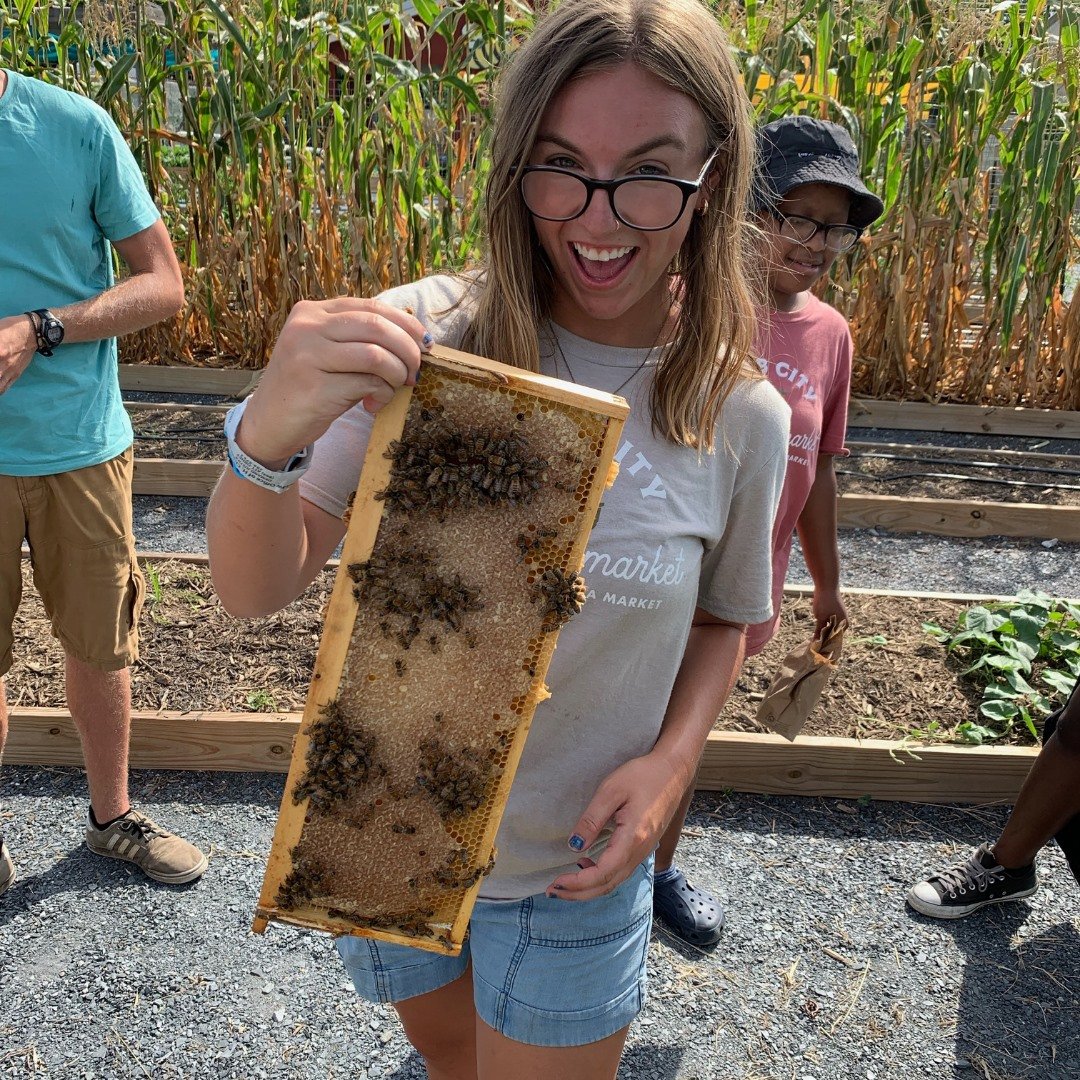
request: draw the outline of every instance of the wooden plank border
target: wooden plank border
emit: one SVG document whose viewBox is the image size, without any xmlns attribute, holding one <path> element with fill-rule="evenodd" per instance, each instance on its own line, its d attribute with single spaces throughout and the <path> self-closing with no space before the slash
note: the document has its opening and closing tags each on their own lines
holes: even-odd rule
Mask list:
<svg viewBox="0 0 1080 1080">
<path fill-rule="evenodd" d="M 697 777 L 697 789 L 820 797 L 859 798 L 922 803 L 994 803 L 1013 802 L 1037 754 L 1036 748 L 925 746 L 886 741 L 801 736 L 792 744 L 778 735 L 719 731 L 709 735 Z M 130 767 L 152 769 L 286 772 L 300 720 L 298 712 L 280 714 L 137 712 L 132 717 Z M 4 762 L 10 765 L 82 765 L 81 745 L 74 725 L 65 709 L 14 708 Z"/>
<path fill-rule="evenodd" d="M 230 403 L 210 404 L 188 404 L 172 402 L 145 402 L 124 400 L 123 404 L 125 409 L 129 412 L 151 411 L 169 413 L 175 413 L 184 412 L 199 415 L 207 415 L 219 420 L 223 423 L 225 414 L 230 407 Z"/>
<path fill-rule="evenodd" d="M 212 712 L 136 712 L 132 716 L 129 758 L 132 768 L 226 771 L 252 771 L 285 772 L 288 768 L 294 736 L 299 726 L 300 713 L 265 714 Z M 4 764 L 83 765 L 81 742 L 69 713 L 62 708 L 15 708 L 11 710 L 8 742 L 4 755 Z"/>
<path fill-rule="evenodd" d="M 696 790 L 729 790 L 767 794 L 849 798 L 868 796 L 877 800 L 923 803 L 991 803 L 1013 802 L 1039 750 L 1025 747 L 963 747 L 951 745 L 923 746 L 889 741 L 800 736 L 792 743 L 778 735 L 736 732 L 712 732 L 709 737 L 697 777 Z"/>
<path fill-rule="evenodd" d="M 892 429 L 984 434 L 1014 435 L 1068 439 L 1080 439 L 1080 412 L 1060 410 L 1044 410 L 1018 407 L 962 405 L 852 398 L 849 403 L 848 428 L 872 427 Z"/>
<path fill-rule="evenodd" d="M 119 379 L 121 390 L 133 390 L 164 393 L 215 394 L 239 398 L 251 392 L 261 376 L 261 370 L 168 365 L 130 364 L 119 364 Z"/>
<path fill-rule="evenodd" d="M 1080 439 L 1080 412 L 1000 406 L 980 406 L 852 398 L 849 406 L 848 427 L 871 427 L 912 430 Z M 254 390 L 262 370 L 169 365 L 123 364 L 118 366 L 121 389 L 168 393 L 215 394 L 239 398 Z"/>
<path fill-rule="evenodd" d="M 922 532 L 945 536 L 980 537 L 996 535 L 1080 541 L 1080 507 L 1018 503 L 843 494 L 838 501 L 838 526 L 849 528 L 880 528 L 893 532 Z"/>
<path fill-rule="evenodd" d="M 208 497 L 213 491 L 225 465 L 225 460 L 200 460 L 136 457 L 134 461 L 132 488 L 133 494 L 148 495 Z"/>
</svg>

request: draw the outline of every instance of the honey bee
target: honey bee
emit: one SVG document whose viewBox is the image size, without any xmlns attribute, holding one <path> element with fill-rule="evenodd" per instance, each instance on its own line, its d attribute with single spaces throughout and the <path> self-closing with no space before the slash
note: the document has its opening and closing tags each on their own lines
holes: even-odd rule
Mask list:
<svg viewBox="0 0 1080 1080">
<path fill-rule="evenodd" d="M 543 620 L 541 628 L 544 632 L 553 632 L 566 622 L 583 607 L 586 598 L 587 588 L 583 577 L 579 574 L 567 575 L 557 568 L 548 568 L 533 585 L 531 599 L 535 602 L 540 599 L 544 600 Z"/>
</svg>

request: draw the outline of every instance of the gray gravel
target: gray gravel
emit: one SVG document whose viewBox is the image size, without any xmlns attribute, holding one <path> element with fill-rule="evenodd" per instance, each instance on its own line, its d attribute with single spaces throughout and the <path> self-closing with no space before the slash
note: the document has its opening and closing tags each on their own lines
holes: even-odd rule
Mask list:
<svg viewBox="0 0 1080 1080">
<path fill-rule="evenodd" d="M 840 537 L 842 580 L 845 587 L 884 588 L 998 594 L 1010 594 L 1024 588 L 1037 588 L 1056 595 L 1080 598 L 1080 546 L 1076 544 L 1002 537 L 969 539 L 941 537 L 927 534 L 889 534 L 875 530 L 842 530 Z M 137 496 L 134 500 L 135 528 L 141 550 L 206 552 L 204 499 Z M 788 580 L 795 583 L 811 582 L 796 540 Z"/>
<path fill-rule="evenodd" d="M 658 930 L 651 945 L 651 997 L 646 1013 L 632 1029 L 621 1077 L 639 1080 L 1078 1080 L 1080 1076 L 1080 892 L 1055 847 L 1041 857 L 1042 889 L 1031 901 L 1003 906 L 950 926 L 907 912 L 902 899 L 911 882 L 997 834 L 1006 811 L 701 793 L 696 799 L 679 856 L 693 879 L 715 886 L 729 912 L 723 943 L 712 955 L 679 945 Z M 0 825 L 19 865 L 20 879 L 0 903 L 0 1077 L 129 1078 L 376 1077 L 409 1080 L 425 1075 L 389 1010 L 357 1000 L 326 937 L 277 927 L 258 938 L 249 929 L 282 788 L 282 776 L 135 772 L 132 795 L 141 808 L 211 852 L 210 868 L 201 882 L 184 888 L 156 887 L 126 865 L 94 857 L 81 843 L 86 789 L 77 769 L 8 767 L 0 771 Z M 1080 596 L 1080 545 L 1001 539 L 964 541 L 919 535 L 897 537 L 860 529 L 841 535 L 845 585 L 999 593 L 1034 586 L 1060 594 Z M 205 551 L 203 499 L 137 497 L 134 516 L 140 549 Z M 791 579 L 809 580 L 796 550 Z M 910 443 L 915 433 L 896 432 L 881 437 Z"/>
<path fill-rule="evenodd" d="M 703 793 L 695 801 L 681 855 L 693 878 L 715 885 L 729 912 L 723 943 L 713 955 L 678 946 L 658 932 L 651 946 L 652 989 L 646 1013 L 633 1027 L 621 1076 L 638 1080 L 848 1080 L 908 1080 L 934 1077 L 1075 1080 L 1080 1074 L 1080 930 L 1077 888 L 1056 848 L 1042 857 L 1042 889 L 1032 900 L 990 910 L 956 925 L 936 923 L 905 911 L 902 898 L 910 881 L 995 834 L 1004 812 Z M 156 887 L 124 864 L 99 858 L 82 846 L 83 782 L 76 770 L 8 767 L 0 775 L 5 834 L 20 866 L 20 879 L 0 904 L 0 1077 L 137 1078 L 421 1078 L 424 1073 L 389 1011 L 356 999 L 326 937 L 277 926 L 259 938 L 248 931 L 282 787 L 281 776 L 138 772 L 133 775 L 133 796 L 141 807 L 211 852 L 204 880 L 190 887 Z"/>
</svg>

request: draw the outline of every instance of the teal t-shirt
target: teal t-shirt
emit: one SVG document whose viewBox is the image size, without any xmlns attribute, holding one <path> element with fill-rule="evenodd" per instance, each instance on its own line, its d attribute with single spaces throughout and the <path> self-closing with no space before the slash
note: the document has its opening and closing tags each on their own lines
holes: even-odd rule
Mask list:
<svg viewBox="0 0 1080 1080">
<path fill-rule="evenodd" d="M 86 98 L 7 70 L 7 90 L 0 98 L 0 318 L 39 308 L 57 308 L 93 297 L 114 285 L 110 241 L 125 239 L 151 226 L 159 216 L 136 163 L 119 130 L 104 111 Z M 132 430 L 119 391 L 116 340 L 60 345 L 49 358 L 36 353 L 19 379 L 0 398 L 0 475 L 46 475 L 88 467 L 113 458 L 132 444 Z"/>
</svg>

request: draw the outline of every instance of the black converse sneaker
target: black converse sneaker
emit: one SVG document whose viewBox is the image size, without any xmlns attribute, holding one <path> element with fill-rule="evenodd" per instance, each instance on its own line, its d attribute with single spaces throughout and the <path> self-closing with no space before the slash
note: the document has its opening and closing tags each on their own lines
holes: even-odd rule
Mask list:
<svg viewBox="0 0 1080 1080">
<path fill-rule="evenodd" d="M 1000 866 L 988 845 L 982 845 L 966 860 L 915 885 L 907 895 L 907 903 L 917 912 L 930 917 L 942 919 L 959 919 L 991 904 L 1020 899 L 1033 895 L 1038 887 L 1034 865 L 1012 870 Z"/>
</svg>

